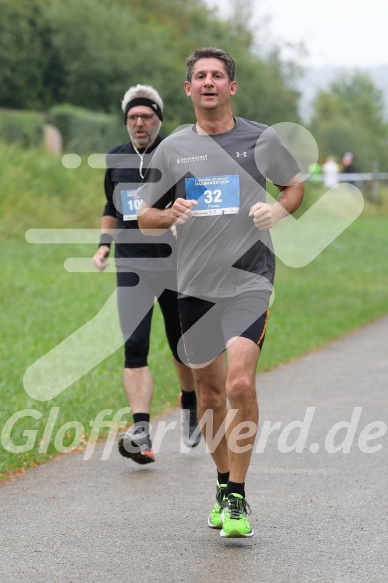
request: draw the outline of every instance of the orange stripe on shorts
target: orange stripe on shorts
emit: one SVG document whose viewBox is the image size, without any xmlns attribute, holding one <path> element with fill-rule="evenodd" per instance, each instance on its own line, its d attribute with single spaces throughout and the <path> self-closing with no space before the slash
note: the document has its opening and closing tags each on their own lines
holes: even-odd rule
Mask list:
<svg viewBox="0 0 388 583">
<path fill-rule="evenodd" d="M 265 334 L 268 320 L 269 314 L 269 307 L 266 312 L 266 317 L 264 327 L 262 333 L 260 337 L 256 343 L 257 344 L 259 345 Z"/>
</svg>

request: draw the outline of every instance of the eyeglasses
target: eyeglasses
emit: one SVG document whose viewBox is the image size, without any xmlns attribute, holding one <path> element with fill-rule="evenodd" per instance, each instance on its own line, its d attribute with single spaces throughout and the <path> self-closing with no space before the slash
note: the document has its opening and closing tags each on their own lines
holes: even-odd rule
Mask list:
<svg viewBox="0 0 388 583">
<path fill-rule="evenodd" d="M 137 122 L 137 118 L 141 118 L 142 121 L 149 121 L 153 118 L 155 114 L 151 113 L 146 113 L 144 114 L 131 114 L 126 116 L 126 119 L 130 121 L 131 122 Z"/>
</svg>

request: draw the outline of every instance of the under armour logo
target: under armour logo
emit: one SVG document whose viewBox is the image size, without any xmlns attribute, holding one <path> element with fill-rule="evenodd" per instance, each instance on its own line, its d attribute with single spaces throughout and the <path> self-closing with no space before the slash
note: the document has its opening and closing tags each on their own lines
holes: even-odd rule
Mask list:
<svg viewBox="0 0 388 583">
<path fill-rule="evenodd" d="M 236 157 L 239 158 L 240 156 L 247 157 L 247 152 L 241 152 L 243 153 L 237 152 L 236 153 Z"/>
</svg>

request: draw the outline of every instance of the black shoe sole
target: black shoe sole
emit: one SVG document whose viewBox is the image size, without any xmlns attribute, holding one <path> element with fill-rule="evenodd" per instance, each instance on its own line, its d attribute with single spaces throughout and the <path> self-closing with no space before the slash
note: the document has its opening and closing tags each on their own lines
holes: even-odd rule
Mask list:
<svg viewBox="0 0 388 583">
<path fill-rule="evenodd" d="M 151 463 L 155 461 L 155 457 L 147 455 L 145 452 L 128 452 L 124 445 L 124 438 L 120 438 L 118 445 L 119 453 L 123 456 L 127 458 L 131 459 L 135 462 L 141 465 L 145 465 Z M 132 441 L 131 446 L 135 448 L 139 445 Z"/>
</svg>

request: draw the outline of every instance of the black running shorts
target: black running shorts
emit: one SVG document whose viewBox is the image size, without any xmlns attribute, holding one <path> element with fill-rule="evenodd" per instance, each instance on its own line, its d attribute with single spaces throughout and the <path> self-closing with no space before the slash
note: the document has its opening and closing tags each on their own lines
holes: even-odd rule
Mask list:
<svg viewBox="0 0 388 583">
<path fill-rule="evenodd" d="M 205 300 L 201 298 L 182 296 L 178 298 L 179 313 L 183 335 L 184 350 L 189 364 L 203 364 L 212 360 L 224 351 L 229 340 L 234 337 L 242 337 L 250 339 L 262 349 L 264 341 L 269 311 L 269 295 L 262 292 L 246 292 L 233 297 L 217 299 L 209 298 Z"/>
</svg>

